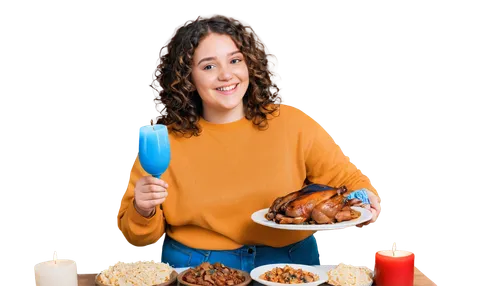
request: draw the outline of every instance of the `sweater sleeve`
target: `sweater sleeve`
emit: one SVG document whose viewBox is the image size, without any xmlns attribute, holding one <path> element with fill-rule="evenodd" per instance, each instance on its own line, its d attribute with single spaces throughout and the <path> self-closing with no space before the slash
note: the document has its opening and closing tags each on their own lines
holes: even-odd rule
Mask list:
<svg viewBox="0 0 500 286">
<path fill-rule="evenodd" d="M 353 191 L 365 188 L 371 191 L 378 196 L 376 189 L 372 186 L 368 177 L 361 173 L 353 163 L 351 163 L 349 158 L 345 156 L 340 148 L 326 131 L 316 122 L 311 118 L 309 118 L 308 131 L 308 135 L 309 139 L 305 152 L 306 172 L 307 180 L 313 183 L 324 184 L 334 187 L 346 186 L 348 190 Z"/>
<path fill-rule="evenodd" d="M 138 159 L 136 157 L 130 176 L 129 184 L 121 202 L 118 217 L 118 226 L 128 241 L 132 244 L 138 246 L 144 246 L 154 243 L 159 240 L 165 231 L 165 225 L 163 213 L 159 206 L 156 207 L 155 214 L 151 217 L 147 218 L 138 213 L 134 206 L 134 191 L 136 182 L 142 177 L 148 175 L 142 168 Z"/>
</svg>

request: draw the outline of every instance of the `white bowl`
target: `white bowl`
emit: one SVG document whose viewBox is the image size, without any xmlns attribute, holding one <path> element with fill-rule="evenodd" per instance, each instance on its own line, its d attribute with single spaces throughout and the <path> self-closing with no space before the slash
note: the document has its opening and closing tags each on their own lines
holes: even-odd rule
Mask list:
<svg viewBox="0 0 500 286">
<path fill-rule="evenodd" d="M 322 270 L 312 266 L 297 264 L 291 264 L 284 263 L 280 264 L 270 264 L 261 266 L 256 268 L 251 271 L 250 275 L 252 279 L 262 284 L 270 286 L 276 286 L 293 285 L 289 284 L 272 282 L 259 278 L 264 273 L 271 270 L 276 267 L 283 268 L 287 265 L 295 269 L 300 269 L 319 275 L 319 280 L 313 282 L 307 283 L 293 284 L 299 286 L 314 286 L 319 285 L 328 281 L 328 277 L 327 273 Z"/>
</svg>

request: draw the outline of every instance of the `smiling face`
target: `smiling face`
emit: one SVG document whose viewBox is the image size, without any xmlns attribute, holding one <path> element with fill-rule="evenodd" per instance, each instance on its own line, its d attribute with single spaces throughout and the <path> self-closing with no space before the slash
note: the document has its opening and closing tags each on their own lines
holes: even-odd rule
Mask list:
<svg viewBox="0 0 500 286">
<path fill-rule="evenodd" d="M 203 110 L 203 117 L 208 121 L 216 123 L 225 123 L 235 121 L 243 117 L 244 115 L 243 97 L 249 85 L 249 75 L 247 66 L 243 55 L 236 46 L 230 36 L 213 33 L 211 33 L 200 42 L 193 55 L 192 78 L 193 83 L 202 100 Z"/>
</svg>

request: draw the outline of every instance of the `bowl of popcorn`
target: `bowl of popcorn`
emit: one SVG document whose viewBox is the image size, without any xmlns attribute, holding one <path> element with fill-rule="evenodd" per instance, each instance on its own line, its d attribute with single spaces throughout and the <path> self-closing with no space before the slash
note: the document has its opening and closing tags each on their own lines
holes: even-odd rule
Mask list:
<svg viewBox="0 0 500 286">
<path fill-rule="evenodd" d="M 158 263 L 151 261 L 138 261 L 140 262 L 128 263 L 119 262 L 98 274 L 95 279 L 96 286 L 166 286 L 175 282 L 177 278 L 177 272 L 167 263 Z"/>
<path fill-rule="evenodd" d="M 334 268 L 328 271 L 328 279 L 327 283 L 334 286 L 371 286 L 373 282 L 373 271 L 368 268 L 363 266 L 358 267 L 341 263 Z"/>
</svg>

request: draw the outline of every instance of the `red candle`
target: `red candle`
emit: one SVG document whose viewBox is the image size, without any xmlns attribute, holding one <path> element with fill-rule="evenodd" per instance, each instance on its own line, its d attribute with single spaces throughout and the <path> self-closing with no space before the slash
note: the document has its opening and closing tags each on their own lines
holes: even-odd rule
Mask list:
<svg viewBox="0 0 500 286">
<path fill-rule="evenodd" d="M 375 258 L 374 279 L 376 286 L 413 286 L 414 274 L 414 259 L 415 257 L 413 253 L 406 251 L 397 250 L 393 249 L 393 250 L 378 251 Z"/>
</svg>

